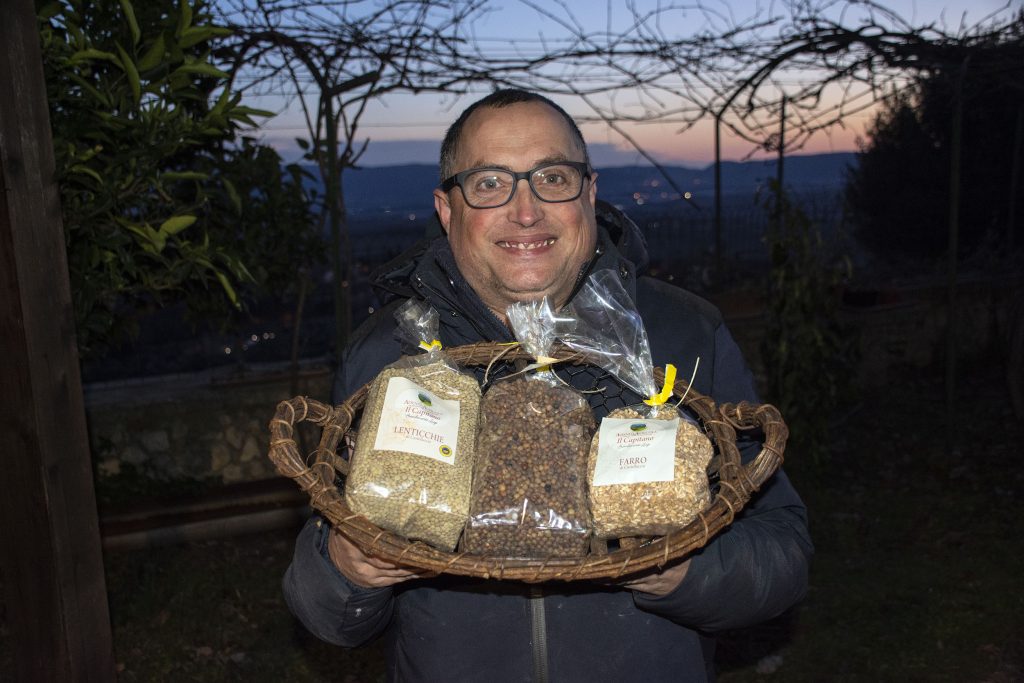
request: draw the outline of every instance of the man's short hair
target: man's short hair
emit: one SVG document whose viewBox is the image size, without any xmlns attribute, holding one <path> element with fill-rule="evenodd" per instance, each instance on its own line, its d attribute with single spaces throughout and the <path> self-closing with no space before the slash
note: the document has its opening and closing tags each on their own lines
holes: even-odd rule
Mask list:
<svg viewBox="0 0 1024 683">
<path fill-rule="evenodd" d="M 491 93 L 468 106 L 448 129 L 441 146 L 440 163 L 440 177 L 442 181 L 455 173 L 455 160 L 461 140 L 461 136 L 466 122 L 476 110 L 483 107 L 500 108 L 520 103 L 537 102 L 545 104 L 557 112 L 568 124 L 571 134 L 584 156 L 583 161 L 589 165 L 589 157 L 583 136 L 573 118 L 561 107 L 548 98 L 536 93 L 519 89 L 502 89 Z"/>
</svg>

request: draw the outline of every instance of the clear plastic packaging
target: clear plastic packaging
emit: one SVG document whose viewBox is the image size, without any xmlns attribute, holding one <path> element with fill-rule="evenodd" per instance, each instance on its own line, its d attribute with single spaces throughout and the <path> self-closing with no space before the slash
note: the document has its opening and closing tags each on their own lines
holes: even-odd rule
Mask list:
<svg viewBox="0 0 1024 683">
<path fill-rule="evenodd" d="M 454 366 L 437 341 L 438 313 L 422 302 L 410 300 L 395 311 L 400 337 L 427 352 L 405 357 L 383 369 L 371 384 L 362 413 L 345 491 L 348 507 L 380 527 L 410 539 L 419 539 L 446 551 L 455 549 L 469 513 L 481 391 L 475 378 Z"/>
<path fill-rule="evenodd" d="M 647 334 L 638 311 L 614 271 L 600 270 L 591 276 L 559 318 L 556 333 L 564 344 L 584 354 L 589 361 L 603 368 L 640 395 L 650 397 L 643 403 L 611 411 L 602 421 L 590 448 L 588 463 L 589 504 L 596 536 L 602 539 L 662 535 L 688 524 L 711 500 L 706 469 L 714 451 L 710 440 L 695 420 L 682 414 L 672 402 L 670 377 L 665 388 L 658 390 Z M 667 368 L 669 376 L 674 375 L 674 368 Z"/>
<path fill-rule="evenodd" d="M 553 316 L 546 300 L 512 305 L 507 314 L 517 338 L 537 361 L 522 374 L 496 383 L 484 394 L 481 406 L 481 427 L 478 439 L 478 456 L 469 523 L 466 529 L 464 549 L 472 553 L 525 558 L 580 557 L 588 552 L 591 529 L 585 489 L 587 454 L 595 426 L 594 416 L 585 398 L 558 379 L 549 367 L 553 337 Z"/>
</svg>

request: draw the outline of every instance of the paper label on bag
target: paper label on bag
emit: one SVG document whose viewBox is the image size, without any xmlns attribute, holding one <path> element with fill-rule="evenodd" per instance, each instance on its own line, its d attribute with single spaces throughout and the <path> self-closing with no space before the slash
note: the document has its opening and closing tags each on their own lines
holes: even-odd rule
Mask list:
<svg viewBox="0 0 1024 683">
<path fill-rule="evenodd" d="M 419 455 L 453 465 L 456 458 L 460 412 L 460 401 L 444 399 L 404 377 L 392 377 L 388 382 L 382 409 L 382 413 L 374 445 L 375 450 L 399 451 Z"/>
<path fill-rule="evenodd" d="M 668 420 L 603 418 L 600 427 L 598 452 L 592 486 L 600 486 L 665 481 L 672 481 L 674 477 L 676 435 L 679 427 L 679 418 Z"/>
</svg>

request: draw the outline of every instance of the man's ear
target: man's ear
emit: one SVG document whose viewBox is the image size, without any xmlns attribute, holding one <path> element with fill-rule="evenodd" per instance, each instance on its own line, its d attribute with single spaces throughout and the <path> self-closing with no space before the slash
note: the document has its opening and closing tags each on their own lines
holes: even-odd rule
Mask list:
<svg viewBox="0 0 1024 683">
<path fill-rule="evenodd" d="M 592 172 L 589 183 L 588 196 L 589 194 L 589 201 L 592 208 L 596 207 L 597 185 L 596 181 L 598 176 L 597 172 Z"/>
<path fill-rule="evenodd" d="M 451 208 L 448 194 L 439 189 L 433 190 L 434 200 L 434 205 L 439 221 L 444 232 L 447 236 L 449 229 L 451 214 Z"/>
</svg>

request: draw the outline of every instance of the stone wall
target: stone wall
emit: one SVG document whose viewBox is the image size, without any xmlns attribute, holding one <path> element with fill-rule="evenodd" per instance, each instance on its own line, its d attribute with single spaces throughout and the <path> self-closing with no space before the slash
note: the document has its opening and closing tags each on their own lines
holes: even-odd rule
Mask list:
<svg viewBox="0 0 1024 683">
<path fill-rule="evenodd" d="M 327 402 L 330 394 L 330 375 L 327 367 L 314 365 L 301 368 L 297 388 L 293 389 L 291 374 L 277 366 L 249 368 L 244 374 L 233 372 L 209 372 L 87 385 L 85 391 L 86 409 L 92 450 L 100 480 L 117 475 L 129 464 L 146 477 L 172 480 L 211 479 L 224 483 L 258 480 L 276 475 L 268 456 L 269 436 L 267 425 L 278 403 L 295 395 L 303 395 Z"/>
</svg>

